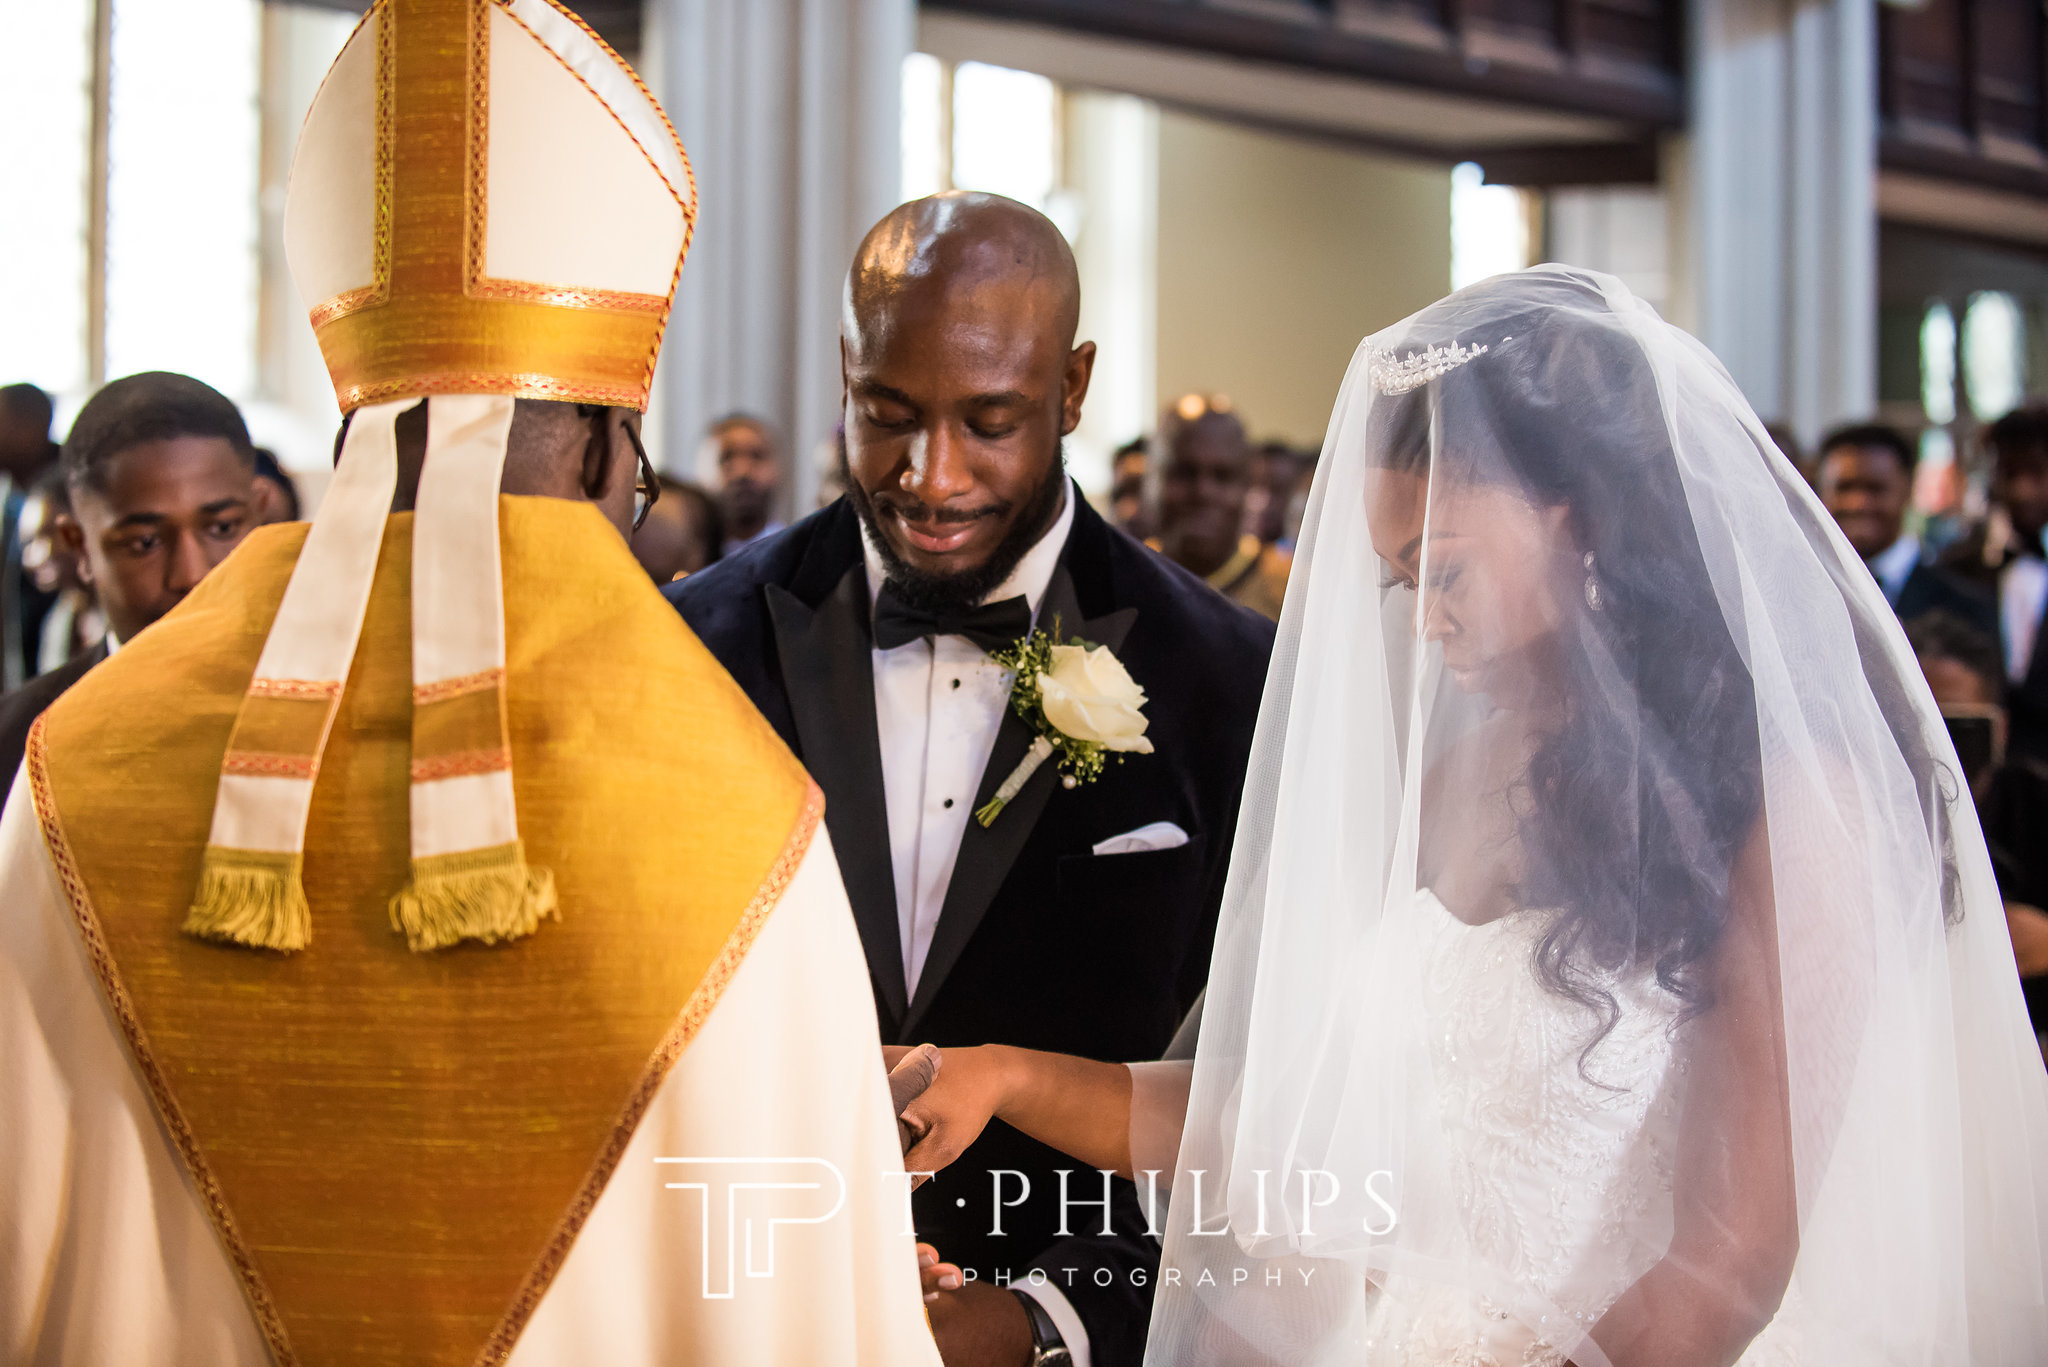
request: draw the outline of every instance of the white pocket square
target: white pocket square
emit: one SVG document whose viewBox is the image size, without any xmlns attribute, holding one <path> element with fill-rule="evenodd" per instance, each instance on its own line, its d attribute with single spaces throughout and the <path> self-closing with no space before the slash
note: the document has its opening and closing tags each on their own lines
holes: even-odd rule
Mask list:
<svg viewBox="0 0 2048 1367">
<path fill-rule="evenodd" d="M 1190 840 L 1188 834 L 1174 822 L 1161 821 L 1152 823 L 1098 842 L 1091 848 L 1095 856 L 1126 854 L 1171 849 L 1187 844 Z"/>
</svg>

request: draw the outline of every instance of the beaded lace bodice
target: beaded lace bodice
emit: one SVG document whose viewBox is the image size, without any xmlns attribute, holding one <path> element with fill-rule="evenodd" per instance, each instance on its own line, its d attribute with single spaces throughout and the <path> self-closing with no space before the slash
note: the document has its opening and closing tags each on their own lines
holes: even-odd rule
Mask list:
<svg viewBox="0 0 2048 1367">
<path fill-rule="evenodd" d="M 1389 1277 L 1341 1348 L 1322 1359 L 1335 1367 L 1562 1367 L 1586 1330 L 1661 1257 L 1671 1237 L 1674 1158 L 1687 1074 L 1680 1004 L 1646 972 L 1596 977 L 1620 1009 L 1615 1027 L 1588 1052 L 1597 1025 L 1590 1009 L 1544 988 L 1533 973 L 1533 954 L 1550 924 L 1549 914 L 1526 910 L 1477 927 L 1460 921 L 1427 892 L 1421 897 L 1420 966 L 1431 1078 L 1438 1105 L 1443 1196 L 1456 1211 L 1465 1246 L 1453 1254 L 1462 1273 L 1454 1282 L 1399 1274 Z M 1740 1358 L 1741 1367 L 1791 1367 L 1801 1361 L 1803 1306 L 1795 1284 L 1776 1318 Z"/>
<path fill-rule="evenodd" d="M 1429 1055 L 1440 1112 L 1442 1169 L 1469 1246 L 1464 1257 L 1492 1292 L 1395 1277 L 1376 1306 L 1366 1333 L 1368 1361 L 1445 1367 L 1552 1367 L 1605 1308 L 1658 1259 L 1670 1236 L 1673 1150 L 1686 1071 L 1675 1040 L 1679 1004 L 1646 973 L 1600 978 L 1620 1010 L 1615 1028 L 1586 1054 L 1598 1026 L 1590 1009 L 1543 988 L 1534 975 L 1531 958 L 1550 921 L 1546 913 L 1523 911 L 1477 927 L 1457 920 L 1432 895 L 1424 894 L 1421 968 Z M 1569 1322 L 1551 1333 L 1538 1330 L 1558 1317 Z"/>
</svg>

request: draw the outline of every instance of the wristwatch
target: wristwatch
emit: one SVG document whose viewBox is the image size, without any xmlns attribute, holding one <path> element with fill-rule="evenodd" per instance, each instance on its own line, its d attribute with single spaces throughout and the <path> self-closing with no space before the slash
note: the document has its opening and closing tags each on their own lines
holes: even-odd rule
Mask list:
<svg viewBox="0 0 2048 1367">
<path fill-rule="evenodd" d="M 1029 1361 L 1029 1367 L 1071 1367 L 1072 1357 L 1058 1329 L 1047 1310 L 1033 1297 L 1026 1293 L 1012 1288 L 1012 1292 L 1023 1305 L 1031 1330 L 1034 1351 Z"/>
</svg>

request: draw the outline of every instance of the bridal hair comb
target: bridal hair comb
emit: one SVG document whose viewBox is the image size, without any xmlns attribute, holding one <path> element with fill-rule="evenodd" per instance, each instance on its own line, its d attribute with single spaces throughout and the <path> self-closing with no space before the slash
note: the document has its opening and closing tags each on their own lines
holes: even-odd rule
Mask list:
<svg viewBox="0 0 2048 1367">
<path fill-rule="evenodd" d="M 1403 357 L 1375 348 L 1369 354 L 1369 377 L 1374 388 L 1384 395 L 1399 395 L 1420 387 L 1487 352 L 1487 345 L 1464 347 L 1454 341 L 1445 346 L 1431 346 Z"/>
</svg>

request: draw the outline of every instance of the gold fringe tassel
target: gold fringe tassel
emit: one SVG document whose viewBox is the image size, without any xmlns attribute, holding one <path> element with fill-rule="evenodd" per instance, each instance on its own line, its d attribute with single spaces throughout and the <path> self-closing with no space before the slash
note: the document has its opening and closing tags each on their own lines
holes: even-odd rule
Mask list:
<svg viewBox="0 0 2048 1367">
<path fill-rule="evenodd" d="M 552 871 L 528 866 L 521 841 L 498 846 L 413 859 L 411 884 L 391 899 L 389 909 L 392 928 L 404 934 L 410 950 L 421 954 L 471 939 L 490 944 L 534 934 L 541 920 L 559 915 Z"/>
<path fill-rule="evenodd" d="M 209 846 L 204 850 L 198 888 L 181 930 L 196 937 L 288 953 L 304 949 L 311 941 L 311 919 L 302 877 L 302 854 Z"/>
</svg>

